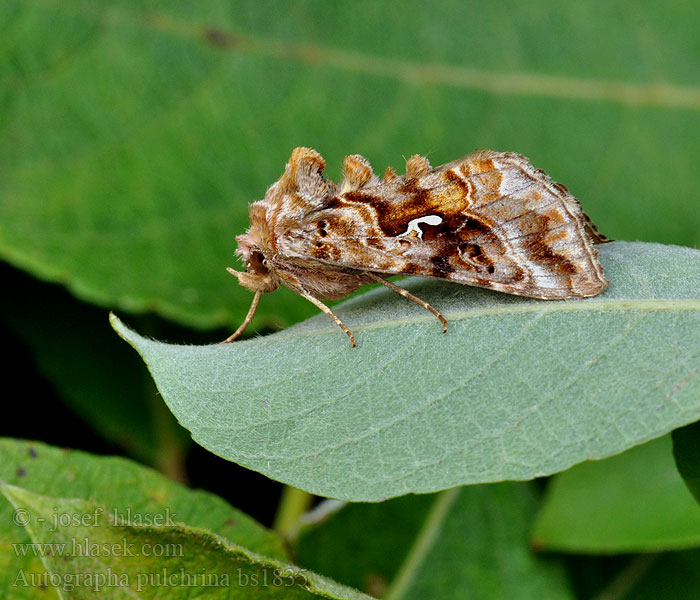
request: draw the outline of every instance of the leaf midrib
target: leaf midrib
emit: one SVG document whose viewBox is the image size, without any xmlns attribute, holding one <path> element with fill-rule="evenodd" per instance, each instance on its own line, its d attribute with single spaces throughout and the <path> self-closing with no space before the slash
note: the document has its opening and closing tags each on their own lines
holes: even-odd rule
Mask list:
<svg viewBox="0 0 700 600">
<path fill-rule="evenodd" d="M 603 300 L 567 301 L 528 303 L 513 305 L 502 305 L 485 308 L 469 309 L 465 311 L 441 311 L 449 322 L 454 322 L 483 317 L 539 313 L 543 315 L 578 311 L 601 312 L 628 311 L 644 311 L 648 312 L 665 311 L 700 311 L 700 299 L 647 299 L 643 300 L 625 299 L 623 300 Z M 353 331 L 369 331 L 386 328 L 390 329 L 412 324 L 437 321 L 434 316 L 427 314 L 390 319 L 368 323 L 346 324 Z M 336 325 L 311 330 L 295 331 L 293 327 L 287 330 L 275 333 L 271 336 L 238 342 L 243 343 L 254 341 L 261 343 L 269 339 L 298 338 L 314 335 L 325 335 L 339 331 Z"/>
<path fill-rule="evenodd" d="M 700 110 L 700 87 L 663 83 L 630 83 L 621 81 L 589 79 L 529 72 L 502 72 L 441 63 L 422 63 L 337 49 L 324 45 L 272 40 L 268 38 L 247 35 L 223 29 L 217 25 L 184 21 L 163 13 L 151 13 L 149 20 L 140 21 L 123 12 L 111 8 L 100 15 L 111 26 L 125 26 L 130 28 L 153 29 L 183 38 L 195 38 L 202 41 L 204 31 L 214 29 L 229 41 L 229 45 L 217 47 L 220 52 L 249 53 L 288 62 L 294 61 L 316 66 L 321 65 L 347 71 L 390 78 L 414 85 L 437 85 L 482 91 L 495 96 L 507 96 L 514 95 L 570 99 L 582 101 L 605 101 L 628 106 L 654 106 Z M 34 4 L 49 5 L 55 10 L 66 10 L 59 4 L 46 0 L 38 2 Z"/>
</svg>

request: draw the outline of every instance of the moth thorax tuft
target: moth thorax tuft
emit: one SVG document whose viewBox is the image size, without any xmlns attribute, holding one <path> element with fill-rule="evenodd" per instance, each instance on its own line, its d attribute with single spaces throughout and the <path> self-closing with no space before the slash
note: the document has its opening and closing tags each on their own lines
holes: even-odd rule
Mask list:
<svg viewBox="0 0 700 600">
<path fill-rule="evenodd" d="M 299 147 L 294 149 L 287 165 L 284 173 L 279 181 L 281 193 L 289 193 L 299 190 L 303 192 L 314 191 L 314 188 L 323 185 L 324 181 L 323 176 L 323 172 L 325 168 L 325 162 L 319 153 L 312 149 L 303 147 Z"/>
<path fill-rule="evenodd" d="M 431 166 L 427 158 L 417 155 L 413 155 L 408 160 L 406 164 L 406 177 L 410 179 L 420 177 L 426 175 L 431 171 Z"/>
<path fill-rule="evenodd" d="M 369 161 L 360 155 L 350 155 L 345 157 L 343 167 L 344 181 L 341 189 L 341 193 L 359 189 L 371 180 L 374 175 Z"/>
</svg>

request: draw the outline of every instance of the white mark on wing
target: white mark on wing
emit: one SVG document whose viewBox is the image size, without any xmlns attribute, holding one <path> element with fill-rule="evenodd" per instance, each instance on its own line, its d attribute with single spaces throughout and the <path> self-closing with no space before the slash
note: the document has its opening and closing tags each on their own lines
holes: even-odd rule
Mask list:
<svg viewBox="0 0 700 600">
<path fill-rule="evenodd" d="M 419 226 L 421 224 L 426 224 L 435 226 L 440 224 L 443 220 L 439 215 L 429 215 L 425 216 L 419 217 L 410 221 L 406 232 L 401 235 L 407 236 L 414 232 L 418 235 L 419 239 L 422 239 L 423 233 Z"/>
</svg>

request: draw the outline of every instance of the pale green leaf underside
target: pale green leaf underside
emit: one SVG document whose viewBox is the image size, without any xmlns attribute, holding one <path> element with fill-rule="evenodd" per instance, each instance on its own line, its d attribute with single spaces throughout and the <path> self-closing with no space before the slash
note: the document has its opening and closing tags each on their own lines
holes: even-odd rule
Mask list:
<svg viewBox="0 0 700 600">
<path fill-rule="evenodd" d="M 600 246 L 601 260 L 612 285 L 595 299 L 561 302 L 536 301 L 438 281 L 410 280 L 403 285 L 441 310 L 451 323 L 446 336 L 433 316 L 385 289 L 373 290 L 336 307 L 337 313 L 355 333 L 360 347 L 352 350 L 345 335 L 323 314 L 278 334 L 232 344 L 198 347 L 169 345 L 143 338 L 114 318 L 114 327 L 143 356 L 168 406 L 197 442 L 219 455 L 284 482 L 322 495 L 352 500 L 376 500 L 412 492 L 429 492 L 461 484 L 526 479 L 557 472 L 584 460 L 605 458 L 700 418 L 700 251 L 653 244 L 619 242 Z"/>
</svg>

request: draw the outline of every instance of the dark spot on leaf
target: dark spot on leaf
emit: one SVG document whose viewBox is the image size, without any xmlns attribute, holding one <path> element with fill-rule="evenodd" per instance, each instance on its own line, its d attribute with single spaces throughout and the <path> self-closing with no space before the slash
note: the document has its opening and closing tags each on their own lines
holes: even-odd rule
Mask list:
<svg viewBox="0 0 700 600">
<path fill-rule="evenodd" d="M 19 467 L 17 471 L 17 477 L 23 477 L 26 475 L 26 471 L 23 467 Z"/>
<path fill-rule="evenodd" d="M 30 449 L 29 447 L 29 454 L 31 458 L 37 458 L 38 454 L 35 448 L 31 447 Z"/>
<path fill-rule="evenodd" d="M 236 41 L 235 37 L 229 33 L 214 27 L 205 27 L 202 32 L 202 35 L 205 41 L 214 46 L 221 48 L 229 48 L 234 46 Z"/>
</svg>

